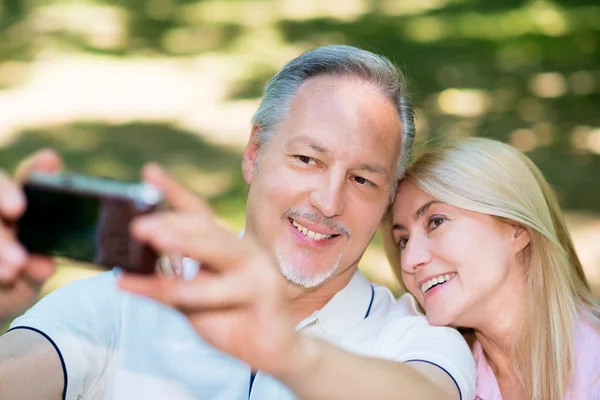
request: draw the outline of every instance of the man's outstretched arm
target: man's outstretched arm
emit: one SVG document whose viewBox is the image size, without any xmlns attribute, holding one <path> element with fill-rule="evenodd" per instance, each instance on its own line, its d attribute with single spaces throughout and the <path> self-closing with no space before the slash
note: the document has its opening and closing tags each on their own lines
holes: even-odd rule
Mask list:
<svg viewBox="0 0 600 400">
<path fill-rule="evenodd" d="M 460 393 L 452 378 L 442 369 L 434 365 L 423 362 L 402 363 L 394 361 L 357 355 L 303 334 L 302 343 L 297 356 L 293 358 L 288 369 L 280 372 L 275 376 L 300 398 L 314 400 L 357 398 L 362 399 L 372 398 L 385 400 L 390 399 L 439 399 L 460 400 Z"/>
<path fill-rule="evenodd" d="M 303 334 L 304 349 L 300 348 L 300 354 L 289 365 L 289 369 L 278 373 L 276 377 L 300 398 L 312 400 L 339 399 L 410 399 L 419 400 L 438 399 L 459 400 L 460 396 L 457 386 L 447 373 L 437 366 L 423 362 L 402 363 L 394 361 L 357 355 Z"/>
</svg>

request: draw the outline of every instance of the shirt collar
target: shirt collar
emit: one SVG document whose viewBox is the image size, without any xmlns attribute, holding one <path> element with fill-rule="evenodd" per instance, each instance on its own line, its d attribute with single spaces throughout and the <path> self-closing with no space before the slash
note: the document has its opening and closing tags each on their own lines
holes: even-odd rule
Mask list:
<svg viewBox="0 0 600 400">
<path fill-rule="evenodd" d="M 340 335 L 345 334 L 351 330 L 356 324 L 363 320 L 372 304 L 373 290 L 371 283 L 357 270 L 344 288 L 333 296 L 325 306 L 308 317 L 298 325 L 297 329 L 300 330 L 314 322 L 318 322 L 321 328 L 330 335 Z"/>
</svg>

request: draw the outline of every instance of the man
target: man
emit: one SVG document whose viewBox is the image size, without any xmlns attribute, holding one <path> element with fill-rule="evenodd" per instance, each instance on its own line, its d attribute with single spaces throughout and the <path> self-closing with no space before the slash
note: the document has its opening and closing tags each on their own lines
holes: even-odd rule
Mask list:
<svg viewBox="0 0 600 400">
<path fill-rule="evenodd" d="M 395 302 L 389 290 L 369 283 L 356 269 L 362 254 L 375 233 L 408 161 L 414 132 L 412 114 L 400 73 L 387 59 L 349 46 L 328 46 L 305 53 L 286 65 L 269 83 L 253 122 L 251 137 L 243 155 L 242 171 L 249 188 L 245 234 L 240 239 L 215 223 L 207 207 L 154 164 L 143 169 L 144 179 L 161 190 L 175 211 L 137 220 L 131 233 L 164 254 L 180 254 L 200 261 L 201 269 L 195 279 L 184 281 L 158 275 L 148 278 L 107 273 L 57 289 L 15 322 L 0 340 L 0 397 L 131 399 L 182 399 L 205 398 L 231 399 L 342 398 L 470 398 L 474 390 L 474 365 L 468 348 L 456 330 L 428 326 L 409 296 Z M 25 255 L 6 228 L 2 232 L 0 278 L 5 280 L 4 316 L 26 301 L 52 269 L 47 260 Z M 16 219 L 25 206 L 17 186 L 4 177 L 0 187 L 0 211 L 5 219 Z M 60 163 L 53 153 L 40 153 L 18 170 L 18 179 L 33 169 L 55 170 Z M 365 367 L 379 370 L 378 381 L 364 382 L 361 372 Z M 147 300 L 148 296 L 170 307 Z"/>
</svg>

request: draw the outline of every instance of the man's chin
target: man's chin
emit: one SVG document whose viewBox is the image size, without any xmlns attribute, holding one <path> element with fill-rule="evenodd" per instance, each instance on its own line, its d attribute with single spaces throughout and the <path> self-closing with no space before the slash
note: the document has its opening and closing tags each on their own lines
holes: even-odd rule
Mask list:
<svg viewBox="0 0 600 400">
<path fill-rule="evenodd" d="M 321 285 L 330 279 L 334 274 L 337 269 L 337 265 L 334 267 L 322 272 L 309 272 L 298 269 L 288 263 L 280 261 L 280 270 L 285 279 L 293 285 L 308 289 L 312 289 Z"/>
<path fill-rule="evenodd" d="M 278 243 L 276 250 L 276 257 L 281 273 L 287 281 L 296 286 L 308 289 L 313 289 L 323 284 L 335 275 L 342 257 L 343 251 L 340 251 L 336 258 L 331 258 L 326 255 L 318 257 L 309 251 L 300 252 L 296 251 L 287 251 Z M 324 260 L 329 258 L 330 261 Z"/>
</svg>

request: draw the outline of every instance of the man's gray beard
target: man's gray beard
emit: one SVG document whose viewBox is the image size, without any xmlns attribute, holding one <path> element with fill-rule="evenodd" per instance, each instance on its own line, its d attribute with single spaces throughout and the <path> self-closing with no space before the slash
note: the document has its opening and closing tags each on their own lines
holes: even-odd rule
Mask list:
<svg viewBox="0 0 600 400">
<path fill-rule="evenodd" d="M 342 249 L 333 265 L 329 270 L 317 275 L 308 275 L 297 269 L 290 263 L 284 260 L 283 254 L 281 254 L 281 248 L 279 240 L 276 246 L 276 258 L 281 272 L 285 279 L 295 285 L 308 289 L 316 287 L 320 285 L 332 277 L 335 272 L 338 268 L 341 260 L 344 249 Z M 310 251 L 307 247 L 306 251 Z"/>
</svg>

